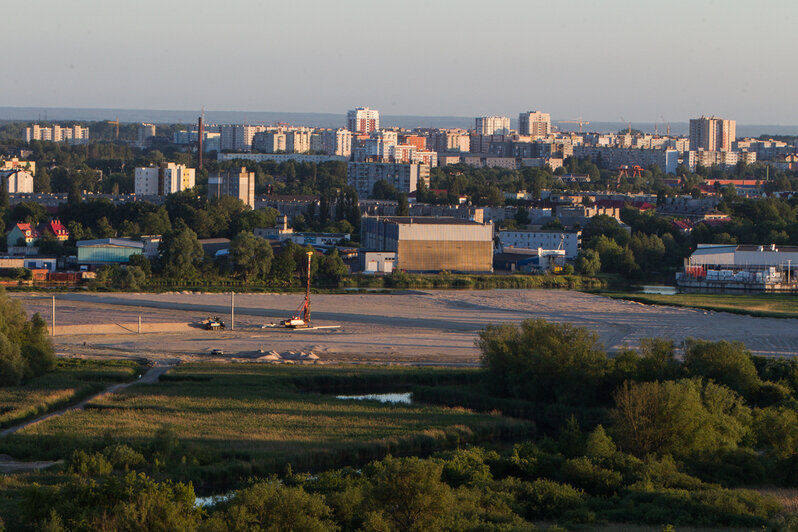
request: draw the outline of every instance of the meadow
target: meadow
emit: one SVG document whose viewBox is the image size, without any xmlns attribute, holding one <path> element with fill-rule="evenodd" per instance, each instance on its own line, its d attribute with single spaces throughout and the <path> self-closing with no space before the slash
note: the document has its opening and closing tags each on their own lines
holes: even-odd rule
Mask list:
<svg viewBox="0 0 798 532">
<path fill-rule="evenodd" d="M 75 403 L 86 397 L 101 391 L 110 384 L 132 380 L 143 371 L 143 366 L 133 361 L 116 360 L 59 359 L 56 369 L 51 372 L 27 381 L 24 385 L 12 387 L 0 387 L 0 428 L 5 428 L 65 406 Z"/>
<path fill-rule="evenodd" d="M 798 318 L 798 296 L 788 294 L 712 294 L 684 293 L 672 295 L 630 293 L 624 292 L 602 292 L 601 295 L 615 299 L 621 299 L 654 305 L 667 305 L 679 307 L 687 307 L 705 310 L 749 315 L 759 317 L 792 318 Z"/>
<path fill-rule="evenodd" d="M 75 449 L 96 450 L 118 441 L 134 448 L 164 450 L 157 464 L 150 464 L 154 470 L 167 469 L 200 485 L 228 486 L 248 476 L 285 472 L 289 466 L 294 470 L 313 470 L 362 463 L 387 455 L 426 454 L 444 448 L 480 441 L 529 438 L 535 424 L 488 413 L 475 413 L 465 409 L 423 405 L 387 405 L 371 401 L 345 401 L 336 399 L 332 393 L 410 389 L 411 384 L 442 384 L 467 383 L 477 375 L 476 371 L 436 369 L 274 366 L 257 364 L 188 364 L 175 368 L 158 383 L 137 385 L 92 401 L 83 411 L 73 411 L 0 440 L 0 451 L 21 459 L 56 459 L 71 456 Z"/>
</svg>

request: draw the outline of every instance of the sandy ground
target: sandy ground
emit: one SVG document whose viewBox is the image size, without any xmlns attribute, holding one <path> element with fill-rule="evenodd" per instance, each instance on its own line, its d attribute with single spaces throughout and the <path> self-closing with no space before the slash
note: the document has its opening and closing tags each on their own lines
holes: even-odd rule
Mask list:
<svg viewBox="0 0 798 532">
<path fill-rule="evenodd" d="M 230 294 L 169 293 L 165 294 L 99 293 L 57 294 L 56 299 L 56 346 L 64 354 L 124 353 L 152 358 L 177 357 L 185 359 L 208 358 L 212 349 L 223 349 L 226 357 L 256 356 L 262 351 L 312 350 L 324 361 L 368 361 L 465 364 L 478 362 L 478 352 L 474 345 L 477 333 L 489 323 L 517 322 L 534 317 L 586 327 L 596 332 L 608 350 L 637 345 L 641 337 L 669 337 L 678 342 L 688 337 L 742 341 L 756 354 L 780 356 L 798 355 L 798 320 L 762 318 L 660 306 L 650 306 L 571 291 L 549 290 L 493 290 L 489 291 L 439 291 L 380 294 L 313 295 L 312 319 L 315 326 L 341 326 L 334 329 L 306 330 L 264 329 L 260 326 L 289 316 L 302 301 L 302 294 L 236 294 L 235 331 L 211 332 L 202 330 L 195 323 L 211 315 L 219 315 L 230 325 Z M 40 312 L 49 323 L 51 308 L 50 295 L 15 293 L 29 313 Z M 136 334 L 139 314 L 142 318 L 142 334 Z"/>
</svg>

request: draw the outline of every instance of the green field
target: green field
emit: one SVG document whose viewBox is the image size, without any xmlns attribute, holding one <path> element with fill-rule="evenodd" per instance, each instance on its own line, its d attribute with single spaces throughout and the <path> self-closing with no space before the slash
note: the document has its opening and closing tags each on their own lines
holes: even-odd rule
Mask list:
<svg viewBox="0 0 798 532">
<path fill-rule="evenodd" d="M 760 317 L 798 318 L 798 295 L 768 294 L 707 294 L 687 293 L 671 295 L 647 294 L 620 292 L 602 292 L 601 295 L 616 299 L 623 299 L 647 304 L 697 308 L 699 309 L 750 315 Z"/>
<path fill-rule="evenodd" d="M 132 379 L 141 372 L 142 366 L 132 361 L 110 360 L 105 361 L 74 359 L 60 359 L 55 371 L 30 380 L 22 386 L 0 388 L 0 428 L 4 428 L 56 409 L 76 402 L 83 398 L 103 390 L 111 383 L 124 382 Z"/>
<path fill-rule="evenodd" d="M 519 438 L 529 435 L 533 425 L 528 422 L 454 408 L 419 405 L 392 406 L 370 401 L 343 401 L 311 390 L 341 391 L 359 383 L 358 392 L 371 381 L 381 387 L 370 391 L 405 388 L 414 382 L 429 383 L 468 379 L 468 372 L 454 370 L 276 366 L 253 364 L 190 364 L 173 369 L 167 378 L 153 385 L 136 385 L 91 402 L 85 410 L 73 411 L 0 440 L 0 451 L 21 459 L 57 459 L 71 456 L 74 449 L 98 449 L 114 442 L 122 442 L 138 449 L 152 449 L 155 440 L 175 439 L 173 460 L 187 465 L 183 474 L 195 481 L 227 484 L 251 474 L 282 472 L 289 463 L 296 469 L 308 470 L 369 461 L 387 454 L 424 453 L 458 444 L 502 437 L 516 432 Z"/>
</svg>

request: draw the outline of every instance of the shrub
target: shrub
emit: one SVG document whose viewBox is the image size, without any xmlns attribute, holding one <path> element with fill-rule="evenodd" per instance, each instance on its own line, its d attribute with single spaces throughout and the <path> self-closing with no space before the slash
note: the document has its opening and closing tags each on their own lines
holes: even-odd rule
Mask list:
<svg viewBox="0 0 798 532">
<path fill-rule="evenodd" d="M 589 459 L 585 457 L 581 457 L 567 460 L 563 466 L 561 473 L 563 479 L 571 485 L 584 490 L 590 494 L 605 495 L 609 495 L 615 492 L 621 487 L 623 479 L 621 473 L 604 468 L 595 464 Z"/>
<path fill-rule="evenodd" d="M 519 502 L 523 503 L 525 509 L 524 516 L 530 520 L 559 518 L 568 511 L 582 505 L 586 498 L 585 493 L 567 484 L 563 484 L 547 479 L 538 479 L 530 483 L 522 483 L 518 495 Z"/>
</svg>

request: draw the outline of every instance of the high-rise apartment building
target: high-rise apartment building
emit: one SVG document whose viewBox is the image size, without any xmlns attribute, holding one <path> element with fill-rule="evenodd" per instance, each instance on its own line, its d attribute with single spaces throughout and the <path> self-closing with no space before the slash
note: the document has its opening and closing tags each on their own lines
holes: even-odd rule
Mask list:
<svg viewBox="0 0 798 532">
<path fill-rule="evenodd" d="M 347 129 L 352 132 L 357 133 L 369 133 L 380 129 L 379 116 L 379 111 L 366 107 L 360 107 L 348 111 L 347 116 Z"/>
<path fill-rule="evenodd" d="M 195 186 L 195 169 L 173 163 L 162 163 L 157 167 L 143 167 L 135 168 L 134 177 L 134 190 L 136 195 L 149 196 L 162 196 L 186 190 Z"/>
<path fill-rule="evenodd" d="M 255 126 L 232 124 L 234 125 L 224 125 L 220 126 L 221 141 L 221 150 L 250 151 L 252 148 L 252 142 L 255 134 L 267 130 L 266 126 Z"/>
<path fill-rule="evenodd" d="M 255 201 L 254 197 L 255 183 L 255 176 L 254 172 L 247 172 L 246 167 L 241 167 L 240 171 L 230 170 L 226 172 L 222 172 L 209 176 L 208 185 L 208 199 L 212 200 L 223 195 L 230 195 L 238 198 L 247 205 L 254 209 Z"/>
<path fill-rule="evenodd" d="M 83 127 L 79 125 L 75 125 L 71 127 L 62 127 L 56 124 L 51 127 L 42 127 L 34 123 L 31 127 L 26 128 L 24 138 L 27 143 L 33 140 L 60 142 L 66 142 L 70 144 L 84 144 L 88 143 L 89 135 L 89 128 Z"/>
<path fill-rule="evenodd" d="M 147 139 L 156 135 L 156 127 L 154 124 L 144 123 L 138 126 L 138 145 L 143 147 Z"/>
<path fill-rule="evenodd" d="M 494 116 L 487 116 L 485 117 L 477 117 L 475 121 L 476 132 L 482 135 L 509 134 L 510 130 L 510 117 Z"/>
<path fill-rule="evenodd" d="M 322 141 L 323 151 L 328 154 L 349 157 L 352 152 L 352 132 L 342 128 L 334 130 L 331 129 L 322 131 Z"/>
<path fill-rule="evenodd" d="M 549 114 L 536 111 L 530 111 L 519 114 L 519 134 L 523 136 L 541 137 L 545 137 L 549 135 L 551 131 L 551 119 Z"/>
<path fill-rule="evenodd" d="M 430 167 L 424 164 L 379 163 L 365 162 L 349 162 L 348 167 L 348 185 L 355 188 L 360 198 L 370 198 L 373 191 L 374 185 L 379 181 L 385 181 L 392 185 L 401 193 L 409 194 L 417 189 L 419 181 L 423 181 L 428 186 L 429 180 Z"/>
<path fill-rule="evenodd" d="M 690 150 L 695 151 L 702 149 L 706 151 L 732 151 L 732 144 L 736 138 L 736 120 L 727 120 L 716 117 L 703 117 L 690 120 L 689 127 Z"/>
</svg>

